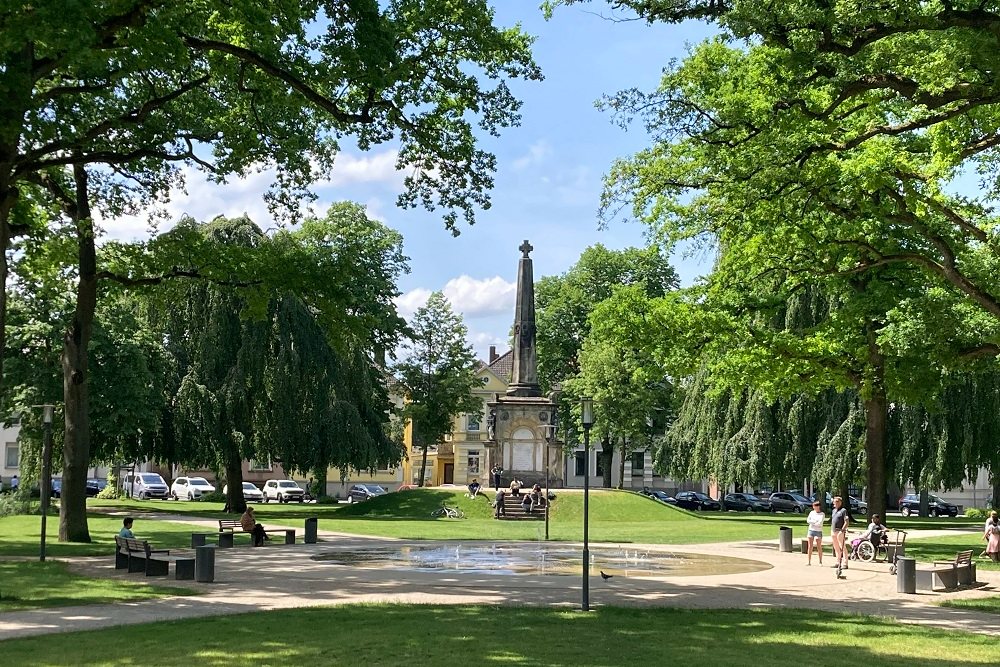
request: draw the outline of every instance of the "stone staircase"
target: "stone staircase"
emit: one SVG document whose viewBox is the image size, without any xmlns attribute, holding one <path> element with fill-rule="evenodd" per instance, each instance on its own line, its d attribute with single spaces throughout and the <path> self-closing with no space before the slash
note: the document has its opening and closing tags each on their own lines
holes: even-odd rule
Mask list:
<svg viewBox="0 0 1000 667">
<path fill-rule="evenodd" d="M 504 496 L 504 514 L 499 516 L 499 520 L 524 521 L 543 521 L 545 517 L 545 512 L 548 506 L 536 508 L 534 512 L 526 513 L 521 504 L 524 494 L 516 496 L 508 492 Z"/>
</svg>

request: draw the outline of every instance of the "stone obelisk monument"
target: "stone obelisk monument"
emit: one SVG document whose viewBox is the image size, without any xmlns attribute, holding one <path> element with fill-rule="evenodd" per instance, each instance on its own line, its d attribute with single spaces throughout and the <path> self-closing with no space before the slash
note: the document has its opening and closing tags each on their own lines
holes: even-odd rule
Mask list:
<svg viewBox="0 0 1000 667">
<path fill-rule="evenodd" d="M 537 367 L 535 311 L 532 261 L 529 254 L 533 249 L 526 239 L 519 248 L 522 254 L 518 267 L 513 341 L 511 381 L 504 396 L 495 395 L 494 401 L 488 403 L 489 413 L 486 445 L 490 460 L 489 467 L 497 463 L 504 469 L 504 480 L 515 477 L 526 484 L 545 483 L 547 468 L 550 486 L 562 486 L 562 467 L 559 447 L 552 444 L 555 406 L 549 398 L 543 396 L 538 382 Z"/>
</svg>

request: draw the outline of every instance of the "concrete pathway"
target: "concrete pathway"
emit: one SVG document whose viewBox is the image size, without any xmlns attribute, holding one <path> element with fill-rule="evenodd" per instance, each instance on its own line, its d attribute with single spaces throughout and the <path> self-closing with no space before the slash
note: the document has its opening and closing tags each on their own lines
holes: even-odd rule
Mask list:
<svg viewBox="0 0 1000 667">
<path fill-rule="evenodd" d="M 205 616 L 236 614 L 262 610 L 371 602 L 455 604 L 547 605 L 578 609 L 581 599 L 581 577 L 569 576 L 473 574 L 453 571 L 407 571 L 330 564 L 313 558 L 325 553 L 385 546 L 443 544 L 320 532 L 320 544 L 272 545 L 255 549 L 244 547 L 216 551 L 215 583 L 180 582 L 163 578 L 144 578 L 115 570 L 112 556 L 65 559 L 75 571 L 88 575 L 174 586 L 183 585 L 197 589 L 200 594 L 143 601 L 0 613 L 0 639 Z M 590 605 L 661 606 L 700 608 L 742 608 L 791 607 L 886 616 L 903 622 L 1000 636 L 1000 616 L 933 605 L 943 599 L 986 597 L 1000 593 L 1000 572 L 979 572 L 980 587 L 949 593 L 897 594 L 896 581 L 885 564 L 852 564 L 846 579 L 837 580 L 828 554 L 825 567 L 807 566 L 803 554 L 777 552 L 777 540 L 743 543 L 675 546 L 623 544 L 592 544 L 592 549 L 658 554 L 680 553 L 733 556 L 763 562 L 768 568 L 754 573 L 698 576 L 650 576 L 639 571 L 610 571 L 615 576 L 606 582 L 594 570 L 590 583 Z M 159 515 L 159 519 L 187 523 L 214 532 L 214 522 L 181 515 Z M 452 545 L 494 544 L 463 540 Z M 525 548 L 538 548 L 534 541 Z"/>
</svg>

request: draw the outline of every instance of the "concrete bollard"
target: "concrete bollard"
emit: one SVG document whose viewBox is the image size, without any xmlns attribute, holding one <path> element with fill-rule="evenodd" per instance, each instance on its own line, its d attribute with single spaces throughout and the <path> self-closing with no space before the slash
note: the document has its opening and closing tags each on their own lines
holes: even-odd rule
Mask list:
<svg viewBox="0 0 1000 667">
<path fill-rule="evenodd" d="M 783 526 L 779 526 L 779 552 L 792 552 L 792 539 L 793 539 L 791 527 Z"/>
<path fill-rule="evenodd" d="M 313 544 L 317 543 L 318 523 L 318 518 L 316 517 L 305 518 L 305 528 L 304 543 L 309 544 Z"/>
<path fill-rule="evenodd" d="M 912 594 L 916 594 L 916 559 L 907 557 L 899 557 L 896 562 L 897 592 Z"/>
<path fill-rule="evenodd" d="M 215 551 L 216 547 L 213 545 L 203 545 L 195 548 L 195 577 L 196 581 L 204 583 L 210 583 L 214 582 L 215 558 Z"/>
</svg>

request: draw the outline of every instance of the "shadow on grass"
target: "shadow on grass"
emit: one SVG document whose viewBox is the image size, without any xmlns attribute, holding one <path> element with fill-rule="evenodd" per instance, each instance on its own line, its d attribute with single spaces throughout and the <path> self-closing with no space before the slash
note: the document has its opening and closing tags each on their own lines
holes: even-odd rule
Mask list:
<svg viewBox="0 0 1000 667">
<path fill-rule="evenodd" d="M 107 663 L 111 655 L 117 665 L 145 665 L 153 655 L 158 665 L 302 664 L 451 665 L 462 663 L 566 666 L 667 664 L 700 665 L 754 664 L 780 665 L 819 664 L 956 667 L 978 664 L 995 650 L 993 638 L 896 624 L 889 620 L 803 610 L 688 610 L 603 607 L 589 613 L 557 609 L 478 606 L 420 606 L 368 605 L 256 613 L 134 626 L 126 632 L 116 629 L 4 641 L 4 659 L 15 665 L 61 664 L 70 654 L 78 664 Z M 386 631 L 358 632 L 361 628 L 382 628 Z"/>
</svg>

